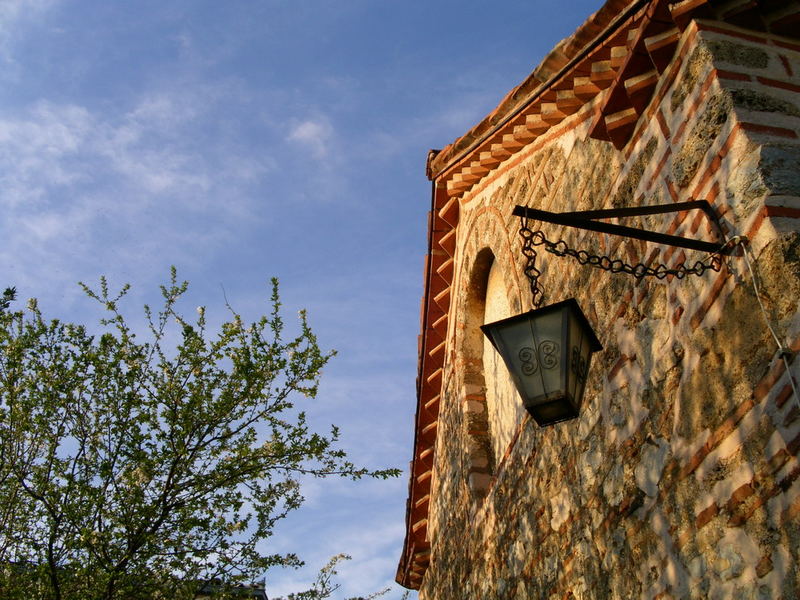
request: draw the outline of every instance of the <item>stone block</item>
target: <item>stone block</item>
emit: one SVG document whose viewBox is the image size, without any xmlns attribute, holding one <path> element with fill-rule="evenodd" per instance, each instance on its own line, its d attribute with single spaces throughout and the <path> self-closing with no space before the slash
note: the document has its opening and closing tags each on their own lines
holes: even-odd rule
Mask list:
<svg viewBox="0 0 800 600">
<path fill-rule="evenodd" d="M 780 113 L 784 115 L 795 117 L 800 117 L 800 109 L 795 103 L 776 96 L 769 92 L 759 89 L 743 88 L 729 90 L 734 106 L 737 108 L 753 111 L 773 113 Z"/>
<path fill-rule="evenodd" d="M 640 459 L 635 471 L 635 479 L 637 486 L 649 496 L 652 497 L 658 493 L 658 485 L 661 478 L 664 467 L 670 453 L 670 448 L 668 442 L 664 439 L 659 439 L 652 442 L 646 443 L 640 455 Z"/>
<path fill-rule="evenodd" d="M 745 67 L 749 69 L 767 69 L 770 61 L 770 53 L 762 47 L 748 45 L 735 41 L 723 39 L 712 39 L 707 42 L 706 46 L 714 62 L 725 63 L 738 66 Z"/>
<path fill-rule="evenodd" d="M 698 118 L 692 124 L 690 132 L 673 159 L 671 173 L 676 184 L 680 187 L 685 187 L 690 183 L 702 161 L 730 117 L 732 101 L 729 95 L 725 93 L 717 93 L 707 99 Z"/>
<path fill-rule="evenodd" d="M 800 180 L 797 169 L 800 162 L 800 146 L 787 144 L 771 144 L 763 146 L 760 153 L 759 167 L 761 171 L 764 184 L 772 195 L 783 195 L 800 196 Z"/>
</svg>

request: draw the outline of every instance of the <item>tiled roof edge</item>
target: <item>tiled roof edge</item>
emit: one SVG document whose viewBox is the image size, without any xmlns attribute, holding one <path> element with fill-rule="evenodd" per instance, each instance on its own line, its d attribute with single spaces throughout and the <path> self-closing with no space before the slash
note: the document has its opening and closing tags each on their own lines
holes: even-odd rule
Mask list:
<svg viewBox="0 0 800 600">
<path fill-rule="evenodd" d="M 629 13 L 649 3 L 649 0 L 607 0 L 603 6 L 586 20 L 572 35 L 558 43 L 524 81 L 514 88 L 504 97 L 496 108 L 470 130 L 430 158 L 427 168 L 428 179 L 432 180 L 439 176 L 473 147 L 481 142 L 492 132 L 501 126 L 537 96 L 539 92 L 548 88 L 552 79 L 556 76 L 586 49 L 592 46 L 597 39 L 606 37 L 608 30 L 628 17 Z"/>
</svg>

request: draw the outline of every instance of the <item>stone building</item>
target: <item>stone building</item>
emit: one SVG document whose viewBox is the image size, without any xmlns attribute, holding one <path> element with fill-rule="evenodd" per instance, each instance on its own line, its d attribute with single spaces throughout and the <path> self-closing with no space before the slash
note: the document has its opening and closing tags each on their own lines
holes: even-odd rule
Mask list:
<svg viewBox="0 0 800 600">
<path fill-rule="evenodd" d="M 425 599 L 584 598 L 800 598 L 800 401 L 790 379 L 800 380 L 800 309 L 800 5 L 790 0 L 610 0 L 562 43 L 482 121 L 443 150 L 429 153 L 427 168 L 432 194 L 419 352 L 418 397 L 405 541 L 396 579 Z M 693 268 L 697 261 L 720 268 L 697 276 L 639 277 L 592 268 L 538 249 L 545 305 L 575 296 L 604 347 L 593 359 L 579 418 L 542 428 L 525 411 L 506 369 L 478 326 L 531 309 L 532 301 L 514 206 L 520 205 L 560 212 L 678 203 L 705 198 L 721 222 L 721 232 L 701 210 L 619 219 L 627 225 L 717 243 L 743 236 L 732 255 L 717 259 L 707 253 L 543 223 L 540 230 L 551 240 L 563 239 L 570 247 L 655 270 Z"/>
</svg>

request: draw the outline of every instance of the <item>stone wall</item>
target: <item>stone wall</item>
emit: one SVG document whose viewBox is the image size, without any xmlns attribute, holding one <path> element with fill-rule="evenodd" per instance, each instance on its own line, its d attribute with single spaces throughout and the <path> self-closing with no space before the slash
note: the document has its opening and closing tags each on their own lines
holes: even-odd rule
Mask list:
<svg viewBox="0 0 800 600">
<path fill-rule="evenodd" d="M 678 50 L 633 138 L 622 151 L 588 136 L 594 107 L 588 106 L 516 155 L 461 200 L 452 297 L 428 527 L 432 556 L 419 593 L 424 599 L 585 598 L 800 598 L 800 461 L 800 407 L 755 294 L 747 264 L 741 256 L 726 260 L 722 270 L 696 277 L 636 280 L 540 253 L 547 304 L 575 295 L 605 347 L 594 359 L 580 418 L 544 429 L 525 416 L 488 427 L 482 339 L 479 332 L 489 263 L 500 265 L 512 313 L 531 308 L 513 206 L 520 204 L 558 211 L 676 202 L 705 197 L 721 216 L 728 236 L 747 235 L 767 317 L 782 342 L 800 351 L 800 141 L 800 47 L 719 24 L 699 22 L 685 29 Z M 702 254 L 546 225 L 547 236 L 631 262 L 674 264 L 706 258 Z M 702 215 L 689 212 L 626 221 L 660 231 L 712 240 L 716 234 Z M 512 440 L 504 452 L 492 447 L 491 438 L 500 435 Z M 797 360 L 790 369 L 800 379 Z"/>
</svg>

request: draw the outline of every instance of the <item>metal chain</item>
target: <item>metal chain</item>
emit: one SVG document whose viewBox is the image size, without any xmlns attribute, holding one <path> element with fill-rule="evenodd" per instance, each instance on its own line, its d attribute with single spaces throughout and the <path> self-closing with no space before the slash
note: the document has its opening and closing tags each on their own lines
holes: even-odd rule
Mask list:
<svg viewBox="0 0 800 600">
<path fill-rule="evenodd" d="M 712 254 L 704 260 L 698 260 L 691 266 L 681 263 L 670 269 L 662 263 L 651 267 L 640 262 L 634 265 L 603 255 L 593 254 L 585 250 L 577 250 L 570 248 L 564 240 L 551 241 L 539 230 L 530 230 L 527 217 L 521 217 L 520 235 L 524 238 L 522 252 L 527 260 L 524 272 L 529 279 L 534 308 L 539 308 L 543 300 L 543 289 L 538 280 L 541 272 L 536 266 L 537 246 L 545 246 L 545 250 L 560 257 L 570 256 L 583 265 L 588 265 L 615 273 L 627 273 L 639 279 L 646 277 L 661 279 L 671 275 L 681 280 L 688 275 L 702 275 L 708 270 L 719 272 L 722 265 L 722 258 L 720 254 Z"/>
<path fill-rule="evenodd" d="M 534 246 L 539 245 L 533 243 L 534 233 L 528 226 L 528 219 L 525 217 L 521 217 L 521 223 L 520 234 L 523 239 L 522 253 L 526 258 L 526 265 L 523 271 L 529 280 L 532 297 L 532 303 L 535 308 L 539 308 L 543 300 L 543 290 L 539 282 L 539 277 L 542 273 L 536 266 L 537 253 Z M 538 231 L 535 233 L 542 233 Z"/>
</svg>

